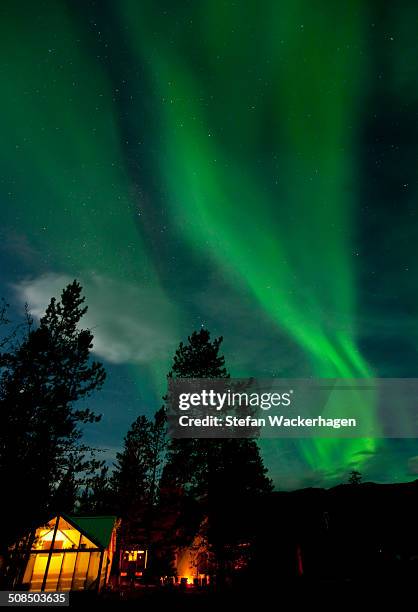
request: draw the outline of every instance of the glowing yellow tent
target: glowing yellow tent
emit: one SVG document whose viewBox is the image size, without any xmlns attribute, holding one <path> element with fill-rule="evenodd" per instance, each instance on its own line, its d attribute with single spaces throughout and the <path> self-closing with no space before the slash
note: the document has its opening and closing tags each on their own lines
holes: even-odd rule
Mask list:
<svg viewBox="0 0 418 612">
<path fill-rule="evenodd" d="M 58 515 L 37 529 L 32 536 L 28 552 L 28 560 L 21 585 L 32 591 L 67 591 L 91 589 L 99 590 L 108 582 L 116 541 L 116 517 L 108 516 L 82 517 L 71 517 L 63 515 Z"/>
</svg>

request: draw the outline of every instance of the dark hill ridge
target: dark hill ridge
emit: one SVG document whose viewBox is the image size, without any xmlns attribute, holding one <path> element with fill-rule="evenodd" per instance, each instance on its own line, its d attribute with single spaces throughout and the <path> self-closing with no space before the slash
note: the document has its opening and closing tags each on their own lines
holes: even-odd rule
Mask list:
<svg viewBox="0 0 418 612">
<path fill-rule="evenodd" d="M 279 575 L 295 576 L 301 573 L 305 576 L 329 578 L 355 578 L 367 575 L 389 572 L 393 575 L 418 570 L 418 481 L 406 483 L 387 484 L 365 483 L 357 485 L 342 484 L 330 489 L 308 488 L 291 492 L 273 492 L 263 508 L 259 508 L 257 514 L 259 524 L 254 568 L 262 567 L 263 576 L 273 579 Z"/>
</svg>

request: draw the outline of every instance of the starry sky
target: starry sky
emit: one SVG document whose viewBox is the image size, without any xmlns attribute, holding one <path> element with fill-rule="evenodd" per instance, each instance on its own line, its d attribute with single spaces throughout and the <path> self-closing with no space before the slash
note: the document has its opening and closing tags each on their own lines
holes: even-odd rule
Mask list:
<svg viewBox="0 0 418 612">
<path fill-rule="evenodd" d="M 0 292 L 11 304 L 12 315 L 17 321 L 26 300 L 37 317 L 50 299 L 75 277 L 84 285 L 89 311 L 85 323 L 95 331 L 95 355 L 105 363 L 109 380 L 90 405 L 104 415 L 101 423 L 86 430 L 86 440 L 103 449 L 110 462 L 128 427 L 139 413 L 152 414 L 160 405 L 171 360 L 179 341 L 204 324 L 215 335 L 223 335 L 226 362 L 232 376 L 337 377 L 417 377 L 418 107 L 418 8 L 415 1 L 343 0 L 335 5 L 327 0 L 119 0 L 3 1 L 0 6 L 1 83 L 0 200 Z M 418 472 L 418 440 L 263 440 L 261 451 L 277 488 L 338 484 L 354 466 L 368 479 L 384 482 L 416 479 Z"/>
</svg>

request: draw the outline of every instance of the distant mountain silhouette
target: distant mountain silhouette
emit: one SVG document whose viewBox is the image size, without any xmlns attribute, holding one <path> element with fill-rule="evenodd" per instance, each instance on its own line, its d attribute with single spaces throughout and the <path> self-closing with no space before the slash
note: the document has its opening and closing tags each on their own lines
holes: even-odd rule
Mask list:
<svg viewBox="0 0 418 612">
<path fill-rule="evenodd" d="M 384 577 L 387 573 L 393 578 L 407 576 L 418 571 L 418 480 L 410 483 L 380 484 L 369 482 L 356 485 L 344 484 L 328 489 L 308 488 L 291 492 L 274 492 L 265 506 L 254 512 L 259 522 L 255 555 L 252 569 L 259 579 L 269 582 L 285 577 L 303 575 L 308 578 L 339 579 L 361 579 L 369 577 Z"/>
</svg>

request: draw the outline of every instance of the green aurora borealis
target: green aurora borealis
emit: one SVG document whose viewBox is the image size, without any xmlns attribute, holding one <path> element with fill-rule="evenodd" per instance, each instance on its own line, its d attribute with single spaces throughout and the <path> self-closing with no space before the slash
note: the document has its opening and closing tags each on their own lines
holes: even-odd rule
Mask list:
<svg viewBox="0 0 418 612">
<path fill-rule="evenodd" d="M 417 312 L 416 249 L 418 234 L 417 218 L 418 88 L 416 76 L 418 6 L 410 1 L 397 6 L 379 2 L 277 1 L 152 1 L 3 2 L 1 7 L 2 83 L 1 113 L 2 293 L 17 306 L 26 299 L 37 309 L 67 279 L 78 277 L 85 286 L 99 354 L 109 370 L 109 387 L 96 401 L 105 414 L 98 444 L 114 448 L 137 413 L 157 409 L 172 354 L 178 342 L 202 324 L 224 337 L 227 363 L 232 375 L 345 377 L 416 376 Z M 264 458 L 278 486 L 333 483 L 354 466 L 378 481 L 414 478 L 418 452 L 412 441 L 354 440 L 287 442 L 275 440 L 263 443 Z"/>
</svg>

